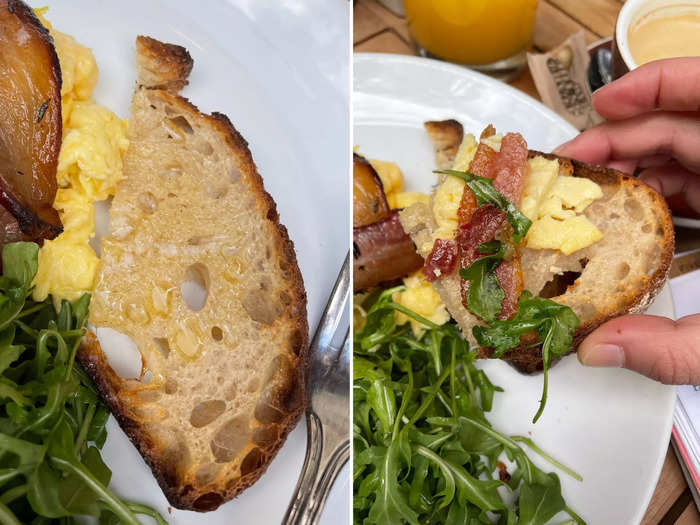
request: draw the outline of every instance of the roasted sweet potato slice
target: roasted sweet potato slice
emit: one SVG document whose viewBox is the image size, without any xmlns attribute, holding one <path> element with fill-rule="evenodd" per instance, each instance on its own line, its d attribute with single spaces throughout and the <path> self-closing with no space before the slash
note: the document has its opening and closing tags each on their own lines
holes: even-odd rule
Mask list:
<svg viewBox="0 0 700 525">
<path fill-rule="evenodd" d="M 59 216 L 52 206 L 57 189 L 56 170 L 62 137 L 61 108 L 61 75 L 59 62 L 50 35 L 27 5 L 17 0 L 0 0 L 0 205 L 10 213 L 0 213 L 0 230 L 14 231 L 14 225 L 6 227 L 5 223 L 13 217 L 24 240 L 38 240 L 55 237 L 62 229 Z"/>
<path fill-rule="evenodd" d="M 384 191 L 382 183 L 377 173 L 369 162 L 362 156 L 354 153 L 353 158 L 353 227 L 362 227 L 382 220 L 389 216 L 390 210 Z"/>
</svg>

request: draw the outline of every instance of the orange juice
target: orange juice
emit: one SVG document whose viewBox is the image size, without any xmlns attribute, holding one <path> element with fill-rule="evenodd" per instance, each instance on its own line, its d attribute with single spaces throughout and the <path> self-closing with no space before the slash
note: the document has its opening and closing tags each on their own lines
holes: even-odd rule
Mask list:
<svg viewBox="0 0 700 525">
<path fill-rule="evenodd" d="M 489 64 L 513 56 L 525 48 L 530 43 L 534 22 L 537 0 L 404 0 L 406 15 L 410 31 L 419 45 L 431 54 L 441 59 L 468 65 L 478 65 Z"/>
</svg>

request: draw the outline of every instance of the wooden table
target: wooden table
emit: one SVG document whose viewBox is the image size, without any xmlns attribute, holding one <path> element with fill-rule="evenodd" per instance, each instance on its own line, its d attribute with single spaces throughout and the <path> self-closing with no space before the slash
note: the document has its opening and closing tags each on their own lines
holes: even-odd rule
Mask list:
<svg viewBox="0 0 700 525">
<path fill-rule="evenodd" d="M 624 1 L 619 0 L 539 0 L 533 42 L 534 51 L 542 52 L 557 46 L 569 35 L 582 30 L 588 44 L 612 35 L 617 14 Z M 354 50 L 360 52 L 384 52 L 402 54 L 415 54 L 405 20 L 389 11 L 373 0 L 356 0 L 354 8 L 354 30 L 353 34 Z M 683 525 L 700 524 L 700 517 L 673 450 L 669 447 L 659 481 L 642 523 L 644 525 Z M 670 275 L 675 276 L 700 268 L 700 236 L 696 230 L 680 229 L 676 231 L 678 252 L 696 252 L 675 260 Z M 540 99 L 530 74 L 527 70 L 510 84 L 535 98 Z"/>
</svg>

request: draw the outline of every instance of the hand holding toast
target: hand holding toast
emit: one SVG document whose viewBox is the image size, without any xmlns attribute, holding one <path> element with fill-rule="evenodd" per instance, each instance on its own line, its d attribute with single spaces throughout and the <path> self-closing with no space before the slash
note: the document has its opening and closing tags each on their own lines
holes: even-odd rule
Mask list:
<svg viewBox="0 0 700 525">
<path fill-rule="evenodd" d="M 665 196 L 682 193 L 690 207 L 700 212 L 700 149 L 696 146 L 700 140 L 700 58 L 682 58 L 657 61 L 642 66 L 596 92 L 593 97 L 594 108 L 608 121 L 585 132 L 557 149 L 557 153 L 585 161 L 608 166 L 630 173 L 639 168 L 643 180 Z M 579 347 L 578 356 L 584 365 L 625 367 L 662 382 L 676 384 L 700 384 L 700 315 L 688 316 L 676 321 L 653 316 L 628 315 L 606 323 L 589 335 Z"/>
</svg>

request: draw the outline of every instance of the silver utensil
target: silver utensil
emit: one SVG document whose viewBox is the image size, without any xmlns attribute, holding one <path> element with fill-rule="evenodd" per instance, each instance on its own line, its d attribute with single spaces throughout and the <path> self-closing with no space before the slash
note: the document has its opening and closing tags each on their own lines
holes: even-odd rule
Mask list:
<svg viewBox="0 0 700 525">
<path fill-rule="evenodd" d="M 349 399 L 350 367 L 349 315 L 345 315 L 349 326 L 338 327 L 348 304 L 350 284 L 349 257 L 348 253 L 310 346 L 309 355 L 310 364 L 307 386 L 309 404 L 306 412 L 307 432 L 307 451 L 302 471 L 293 496 L 282 523 L 284 525 L 311 525 L 317 523 L 331 487 L 340 470 L 348 460 L 350 452 L 349 425 L 350 403 Z M 334 346 L 333 342 L 342 329 L 346 333 L 341 346 Z"/>
</svg>

